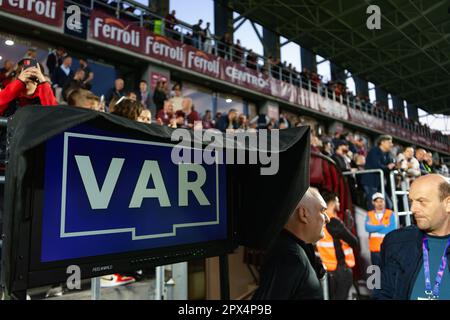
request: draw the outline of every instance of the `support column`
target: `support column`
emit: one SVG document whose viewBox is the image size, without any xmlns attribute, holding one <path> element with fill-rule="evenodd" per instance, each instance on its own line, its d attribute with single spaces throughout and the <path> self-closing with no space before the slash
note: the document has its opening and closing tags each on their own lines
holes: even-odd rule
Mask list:
<svg viewBox="0 0 450 320">
<path fill-rule="evenodd" d="M 389 105 L 388 94 L 384 89 L 377 87 L 375 88 L 376 94 L 376 98 L 377 102 L 378 102 L 386 106 L 387 108 Z"/>
<path fill-rule="evenodd" d="M 345 69 L 344 69 L 332 62 L 330 62 L 331 76 L 332 81 L 337 82 L 341 81 L 345 83 L 346 81 L 346 76 Z"/>
<path fill-rule="evenodd" d="M 169 12 L 170 6 L 170 0 L 149 0 L 149 7 L 159 16 L 164 18 Z"/>
<path fill-rule="evenodd" d="M 223 35 L 228 32 L 232 37 L 234 39 L 233 35 L 234 31 L 233 22 L 233 14 L 232 10 L 230 10 L 228 6 L 229 0 L 215 0 L 214 3 L 214 17 L 215 31 L 215 35 L 219 37 Z"/>
<path fill-rule="evenodd" d="M 393 101 L 393 108 L 395 112 L 398 112 L 404 115 L 405 113 L 404 103 L 403 99 L 402 99 L 398 96 L 393 95 L 392 97 Z"/>
<path fill-rule="evenodd" d="M 408 114 L 408 118 L 413 120 L 419 122 L 418 108 L 417 107 L 410 104 L 408 104 L 407 107 Z"/>
<path fill-rule="evenodd" d="M 365 97 L 369 97 L 369 93 L 368 82 L 365 80 L 357 76 L 353 76 L 353 77 L 355 84 L 356 94 Z"/>
<path fill-rule="evenodd" d="M 267 57 L 271 56 L 276 59 L 280 58 L 281 54 L 280 47 L 280 37 L 276 34 L 270 30 L 263 28 L 263 39 L 264 55 Z"/>
<path fill-rule="evenodd" d="M 316 55 L 311 51 L 305 48 L 301 47 L 301 60 L 303 68 L 306 68 L 311 71 L 315 71 L 317 70 L 317 66 Z"/>
</svg>

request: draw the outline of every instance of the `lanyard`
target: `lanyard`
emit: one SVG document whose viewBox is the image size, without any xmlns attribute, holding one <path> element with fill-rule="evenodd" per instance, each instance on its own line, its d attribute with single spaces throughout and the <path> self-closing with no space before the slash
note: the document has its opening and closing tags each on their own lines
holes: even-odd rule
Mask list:
<svg viewBox="0 0 450 320">
<path fill-rule="evenodd" d="M 445 248 L 444 253 L 441 259 L 441 262 L 435 281 L 434 289 L 431 284 L 430 269 L 429 259 L 428 244 L 428 240 L 427 236 L 424 236 L 423 241 L 423 254 L 424 262 L 425 284 L 426 290 L 425 292 L 429 298 L 438 298 L 439 296 L 440 287 L 446 268 L 448 260 L 447 255 L 447 251 L 450 246 L 450 237 Z"/>
</svg>

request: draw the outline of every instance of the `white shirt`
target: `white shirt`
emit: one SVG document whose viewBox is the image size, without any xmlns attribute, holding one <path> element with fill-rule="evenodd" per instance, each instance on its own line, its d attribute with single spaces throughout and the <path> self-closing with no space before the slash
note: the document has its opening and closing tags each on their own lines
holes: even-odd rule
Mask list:
<svg viewBox="0 0 450 320">
<path fill-rule="evenodd" d="M 375 216 L 378 221 L 381 221 L 383 217 L 385 212 L 383 211 L 379 212 L 375 212 Z"/>
<path fill-rule="evenodd" d="M 441 174 L 445 175 L 443 176 L 448 176 L 449 172 L 449 171 L 448 167 L 444 164 L 442 164 L 440 170 L 441 170 Z"/>
<path fill-rule="evenodd" d="M 60 67 L 66 75 L 67 76 L 69 76 L 71 70 L 70 67 L 66 67 L 63 65 L 60 66 Z"/>
<path fill-rule="evenodd" d="M 182 110 L 182 103 L 184 99 L 183 97 L 177 97 L 175 96 L 171 98 L 171 100 L 173 107 L 173 112 L 178 112 L 176 111 Z"/>
<path fill-rule="evenodd" d="M 403 153 L 400 153 L 397 157 L 397 163 L 401 163 L 401 169 L 405 171 L 407 171 L 408 175 L 413 177 L 417 177 L 421 175 L 420 169 L 420 165 L 418 161 L 415 157 L 412 158 L 408 161 Z M 408 167 L 409 162 L 410 163 L 412 164 L 412 168 L 408 168 Z"/>
</svg>

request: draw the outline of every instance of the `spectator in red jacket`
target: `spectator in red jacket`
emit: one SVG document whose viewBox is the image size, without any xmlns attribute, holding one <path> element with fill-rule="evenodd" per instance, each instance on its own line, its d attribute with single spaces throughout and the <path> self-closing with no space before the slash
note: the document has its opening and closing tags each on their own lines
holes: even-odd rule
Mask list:
<svg viewBox="0 0 450 320">
<path fill-rule="evenodd" d="M 54 106 L 58 105 L 50 85 L 41 71 L 40 66 L 26 69 L 23 69 L 23 60 L 19 64 L 19 68 L 17 72 L 19 74 L 18 78 L 10 83 L 5 89 L 0 92 L 0 116 L 9 116 L 15 113 L 18 108 L 29 105 L 35 105 Z"/>
<path fill-rule="evenodd" d="M 164 103 L 163 109 L 162 109 L 157 113 L 156 118 L 157 122 L 161 125 L 169 125 L 174 116 L 173 111 L 173 106 L 171 100 L 165 100 Z"/>
</svg>

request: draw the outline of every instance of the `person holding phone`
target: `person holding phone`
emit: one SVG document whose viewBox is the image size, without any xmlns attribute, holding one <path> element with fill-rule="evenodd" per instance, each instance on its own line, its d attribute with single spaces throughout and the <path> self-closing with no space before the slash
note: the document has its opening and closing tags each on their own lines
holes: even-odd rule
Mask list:
<svg viewBox="0 0 450 320">
<path fill-rule="evenodd" d="M 0 92 L 0 116 L 4 117 L 13 115 L 19 107 L 23 107 L 29 105 L 35 105 L 54 106 L 58 105 L 50 85 L 46 80 L 37 61 L 32 59 L 23 59 L 18 63 L 17 78 L 10 83 L 5 89 Z"/>
</svg>

